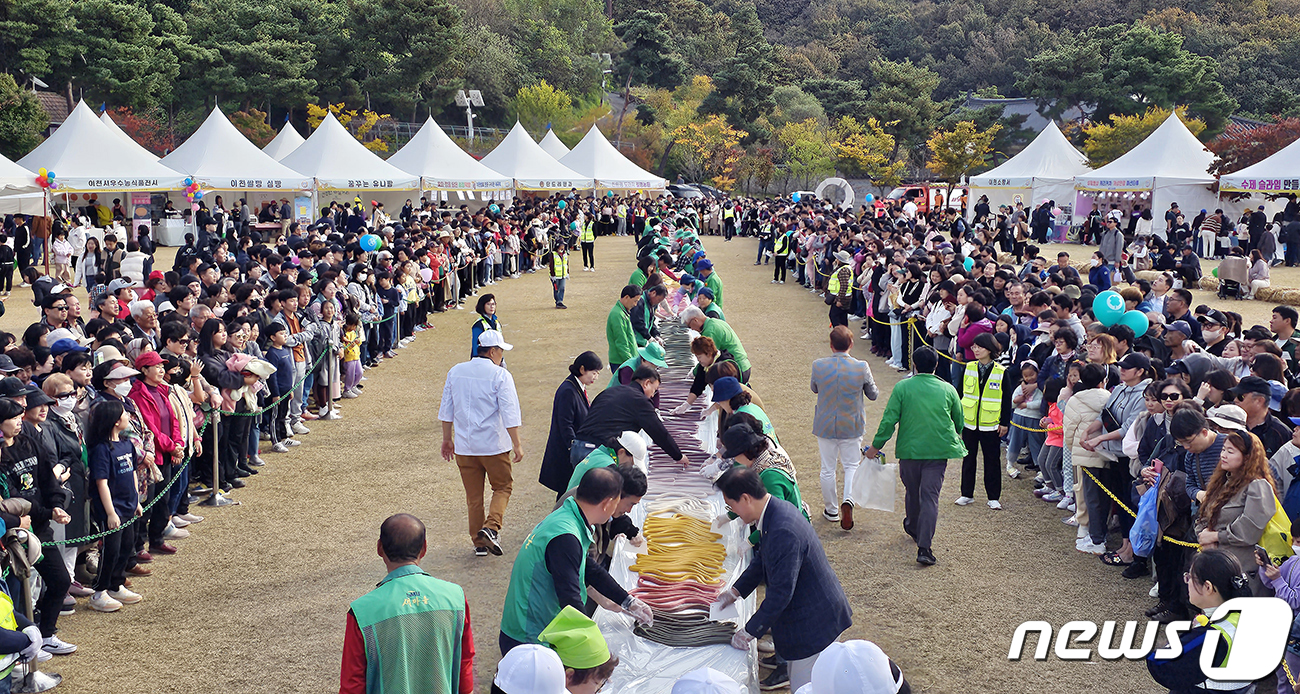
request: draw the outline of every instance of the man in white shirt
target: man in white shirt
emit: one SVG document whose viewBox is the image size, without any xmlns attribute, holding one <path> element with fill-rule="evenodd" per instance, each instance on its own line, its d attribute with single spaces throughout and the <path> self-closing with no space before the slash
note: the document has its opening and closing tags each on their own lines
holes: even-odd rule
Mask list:
<svg viewBox="0 0 1300 694">
<path fill-rule="evenodd" d="M 469 361 L 453 366 L 448 373 L 439 410 L 439 419 L 442 423 L 442 457 L 449 461 L 455 456 L 467 497 L 468 526 L 477 556 L 502 555 L 499 533 L 512 488 L 512 464 L 522 461 L 523 455 L 518 429 L 521 424 L 521 411 L 512 375 L 502 366 L 504 353 L 512 348 L 499 331 L 487 330 L 480 335 L 478 354 Z M 485 515 L 483 498 L 485 476 L 493 492 Z"/>
<path fill-rule="evenodd" d="M 917 214 L 919 207 L 910 197 L 903 205 L 903 212 L 908 220 L 912 220 L 916 219 Z"/>
</svg>

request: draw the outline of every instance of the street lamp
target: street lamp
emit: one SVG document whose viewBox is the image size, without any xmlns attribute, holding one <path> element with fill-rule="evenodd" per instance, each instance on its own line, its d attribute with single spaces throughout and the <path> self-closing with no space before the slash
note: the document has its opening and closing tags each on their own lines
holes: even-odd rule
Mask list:
<svg viewBox="0 0 1300 694">
<path fill-rule="evenodd" d="M 466 112 L 469 146 L 473 146 L 474 133 L 473 120 L 475 116 L 471 110 L 475 107 L 484 107 L 484 102 L 480 90 L 467 90 L 460 89 L 455 96 L 455 102 L 457 106 L 465 108 Z"/>
<path fill-rule="evenodd" d="M 601 87 L 602 97 L 602 101 L 606 101 L 606 90 L 607 78 L 612 72 L 612 59 L 610 53 L 593 53 L 589 54 L 593 61 L 602 67 L 602 83 Z"/>
</svg>

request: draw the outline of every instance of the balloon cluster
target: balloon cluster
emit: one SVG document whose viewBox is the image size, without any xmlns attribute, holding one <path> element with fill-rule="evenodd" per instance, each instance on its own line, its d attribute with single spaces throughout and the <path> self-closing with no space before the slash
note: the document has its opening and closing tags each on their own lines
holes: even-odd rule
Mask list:
<svg viewBox="0 0 1300 694">
<path fill-rule="evenodd" d="M 203 195 L 203 190 L 198 182 L 191 178 L 187 177 L 184 181 L 185 185 L 185 194 L 188 201 L 192 203 L 202 199 Z"/>
<path fill-rule="evenodd" d="M 36 182 L 41 188 L 49 190 L 57 190 L 60 186 L 55 180 L 56 176 L 54 172 L 49 171 L 45 168 L 40 168 L 36 178 Z"/>
<path fill-rule="evenodd" d="M 1119 293 L 1112 290 L 1108 290 L 1098 294 L 1094 300 L 1092 308 L 1093 313 L 1097 320 L 1108 328 L 1117 324 L 1127 326 L 1132 329 L 1135 335 L 1139 337 L 1145 334 L 1150 327 L 1148 318 L 1143 312 L 1135 310 L 1125 311 L 1125 303 L 1123 298 Z"/>
<path fill-rule="evenodd" d="M 383 240 L 380 236 L 373 234 L 365 234 L 360 238 L 359 243 L 362 249 L 368 252 L 372 252 L 380 250 L 383 246 Z"/>
<path fill-rule="evenodd" d="M 494 203 L 489 205 L 488 209 L 489 209 L 490 213 L 494 214 L 498 214 L 501 208 L 496 204 Z"/>
</svg>

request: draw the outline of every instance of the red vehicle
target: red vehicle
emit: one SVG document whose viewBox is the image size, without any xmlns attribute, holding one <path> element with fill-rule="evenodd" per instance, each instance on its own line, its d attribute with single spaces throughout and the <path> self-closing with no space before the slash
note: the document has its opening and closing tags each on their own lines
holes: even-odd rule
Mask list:
<svg viewBox="0 0 1300 694">
<path fill-rule="evenodd" d="M 943 201 L 948 186 L 941 184 L 918 183 L 894 188 L 884 199 L 877 198 L 873 204 L 879 213 L 895 204 L 902 205 L 909 199 L 917 205 L 919 214 L 927 214 L 932 208 L 937 209 L 951 206 L 960 212 L 966 208 L 968 191 L 965 186 L 954 186 L 948 198 L 948 204 L 944 206 Z"/>
</svg>

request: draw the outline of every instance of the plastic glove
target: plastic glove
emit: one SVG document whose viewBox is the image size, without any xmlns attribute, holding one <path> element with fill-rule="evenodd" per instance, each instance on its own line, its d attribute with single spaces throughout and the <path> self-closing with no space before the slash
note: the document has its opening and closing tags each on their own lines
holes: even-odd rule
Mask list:
<svg viewBox="0 0 1300 694">
<path fill-rule="evenodd" d="M 684 401 L 679 405 L 671 410 L 670 414 L 679 416 L 686 413 L 690 407 L 690 403 Z"/>
<path fill-rule="evenodd" d="M 30 642 L 28 647 L 24 648 L 20 653 L 23 660 L 28 662 L 34 661 L 39 654 L 43 645 L 43 639 L 39 627 L 33 625 L 23 629 L 22 633 L 28 637 Z"/>
<path fill-rule="evenodd" d="M 746 630 L 745 628 L 741 627 L 734 633 L 731 643 L 732 647 L 741 650 L 749 650 L 750 646 L 754 639 Z"/>
<path fill-rule="evenodd" d="M 712 522 L 712 526 L 717 527 L 721 527 L 731 522 L 732 518 L 725 512 L 715 517 Z"/>
<path fill-rule="evenodd" d="M 724 609 L 730 606 L 740 599 L 739 593 L 733 588 L 729 588 L 729 589 L 721 593 L 718 598 L 717 603 L 720 609 Z"/>
<path fill-rule="evenodd" d="M 645 545 L 645 539 L 643 534 L 639 533 L 634 537 L 627 541 L 631 546 L 635 548 L 639 548 Z"/>
<path fill-rule="evenodd" d="M 634 596 L 629 595 L 628 599 L 624 601 L 622 606 L 625 612 L 633 617 L 638 623 L 648 627 L 653 626 L 653 614 L 649 606 L 639 599 Z"/>
</svg>

